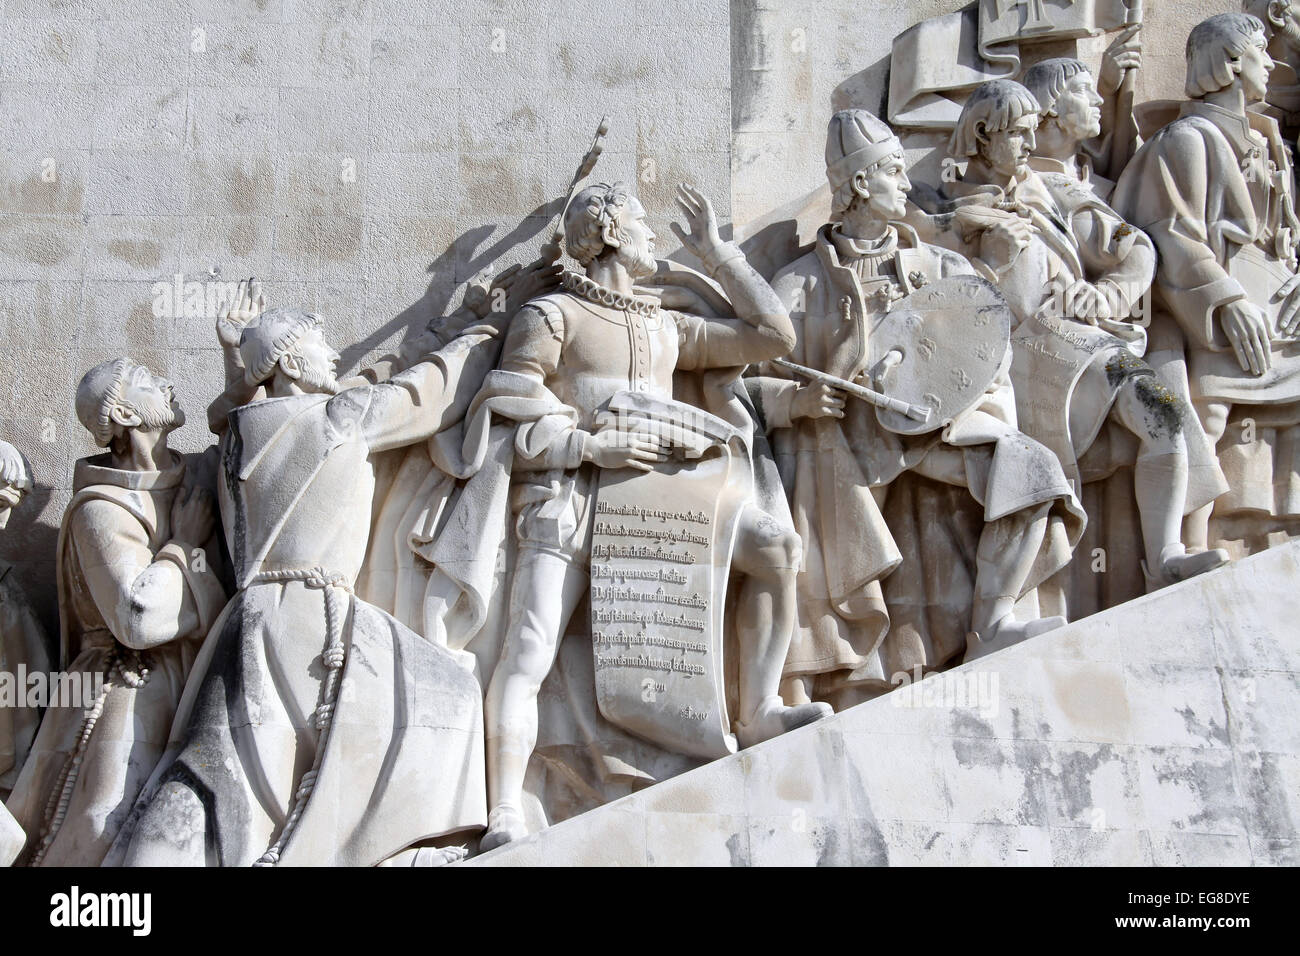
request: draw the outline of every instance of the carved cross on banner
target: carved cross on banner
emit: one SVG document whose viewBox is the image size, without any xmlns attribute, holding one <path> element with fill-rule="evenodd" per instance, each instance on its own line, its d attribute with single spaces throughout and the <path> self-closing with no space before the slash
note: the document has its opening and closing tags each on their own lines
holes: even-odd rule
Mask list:
<svg viewBox="0 0 1300 956">
<path fill-rule="evenodd" d="M 1045 16 L 1044 0 L 998 0 L 999 12 L 999 18 L 1011 13 L 1018 7 L 1025 7 L 1025 21 L 1018 32 L 1025 34 L 1044 32 L 1052 30 L 1054 26 L 1053 22 Z M 1073 6 L 1073 0 L 1069 2 Z"/>
</svg>

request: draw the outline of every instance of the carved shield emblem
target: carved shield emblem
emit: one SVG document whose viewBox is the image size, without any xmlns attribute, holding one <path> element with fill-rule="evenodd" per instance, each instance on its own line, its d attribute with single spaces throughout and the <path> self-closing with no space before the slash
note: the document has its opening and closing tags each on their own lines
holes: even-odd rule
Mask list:
<svg viewBox="0 0 1300 956">
<path fill-rule="evenodd" d="M 948 425 L 960 414 L 978 404 L 994 379 L 1009 347 L 1012 315 L 1004 298 L 990 282 L 975 276 L 961 276 L 936 281 L 895 302 L 890 311 L 876 318 L 869 334 L 867 375 L 871 386 L 892 398 L 933 409 L 929 421 L 921 423 L 889 409 L 876 409 L 881 426 L 900 434 L 923 434 Z"/>
</svg>

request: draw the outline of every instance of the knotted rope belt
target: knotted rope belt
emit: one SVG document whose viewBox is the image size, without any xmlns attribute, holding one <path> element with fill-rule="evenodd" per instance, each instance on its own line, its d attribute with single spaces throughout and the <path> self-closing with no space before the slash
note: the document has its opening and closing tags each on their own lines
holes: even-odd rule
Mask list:
<svg viewBox="0 0 1300 956">
<path fill-rule="evenodd" d="M 293 807 L 279 836 L 271 846 L 252 866 L 259 867 L 273 866 L 278 863 L 285 847 L 299 821 L 314 787 L 326 746 L 338 693 L 338 686 L 346 656 L 343 628 L 352 587 L 349 576 L 317 567 L 311 569 L 262 572 L 252 578 L 247 586 L 301 582 L 309 588 L 322 590 L 326 622 L 326 643 L 321 657 L 326 669 L 317 706 L 311 719 L 319 734 L 312 768 L 303 775 L 296 791 Z"/>
</svg>

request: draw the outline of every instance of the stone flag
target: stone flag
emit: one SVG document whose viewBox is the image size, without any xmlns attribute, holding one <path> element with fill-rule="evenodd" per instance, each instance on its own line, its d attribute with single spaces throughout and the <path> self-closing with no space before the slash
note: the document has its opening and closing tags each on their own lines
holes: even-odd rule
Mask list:
<svg viewBox="0 0 1300 956">
<path fill-rule="evenodd" d="M 916 128 L 951 129 L 955 124 L 967 94 L 981 83 L 998 78 L 1014 79 L 1021 71 L 1021 45 L 1050 40 L 1066 40 L 1092 36 L 1141 21 L 1141 0 L 980 0 L 976 3 L 947 15 L 922 21 L 897 36 L 893 43 L 888 111 L 890 124 Z"/>
</svg>

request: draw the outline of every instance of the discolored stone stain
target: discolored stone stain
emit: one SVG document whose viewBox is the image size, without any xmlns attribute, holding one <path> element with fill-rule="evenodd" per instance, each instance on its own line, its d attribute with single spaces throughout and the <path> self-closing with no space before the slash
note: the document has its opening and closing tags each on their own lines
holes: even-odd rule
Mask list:
<svg viewBox="0 0 1300 956">
<path fill-rule="evenodd" d="M 1000 768 L 1007 762 L 997 742 L 991 739 L 953 738 L 952 743 L 953 752 L 960 766 L 968 768 L 979 767 Z"/>
<path fill-rule="evenodd" d="M 1076 820 L 1097 805 L 1092 794 L 1092 775 L 1105 763 L 1111 762 L 1117 756 L 1112 745 L 1101 745 L 1095 753 L 1091 754 L 1075 751 L 1060 756 L 1061 768 L 1060 773 L 1048 773 L 1065 799 L 1066 818 Z"/>
<path fill-rule="evenodd" d="M 268 183 L 265 179 L 238 166 L 234 166 L 228 188 L 229 202 L 233 212 L 241 214 L 252 214 L 267 200 Z"/>
<path fill-rule="evenodd" d="M 1049 772 L 1044 763 L 1047 753 L 1046 747 L 1017 746 L 1014 751 L 1015 765 L 1021 772 L 1024 785 L 1019 806 L 1019 811 L 1023 822 L 1030 825 L 1044 824 L 1047 820 L 1043 783 Z"/>
<path fill-rule="evenodd" d="M 143 268 L 150 268 L 157 267 L 161 261 L 161 245 L 157 242 L 149 240 L 133 240 L 118 239 L 107 242 L 107 252 L 114 257 L 129 264 Z"/>
<path fill-rule="evenodd" d="M 35 212 L 56 213 L 61 212 L 72 213 L 81 212 L 84 196 L 84 187 L 81 182 L 69 179 L 62 175 L 53 183 L 42 180 L 40 173 L 35 173 L 23 181 L 16 190 L 6 190 L 21 206 L 24 210 Z"/>
<path fill-rule="evenodd" d="M 747 831 L 731 833 L 725 844 L 729 855 L 729 862 L 731 867 L 746 867 L 750 865 Z"/>
<path fill-rule="evenodd" d="M 255 47 L 248 47 L 240 52 L 238 59 L 241 64 L 255 69 L 259 64 L 259 58 Z"/>
<path fill-rule="evenodd" d="M 953 710 L 953 735 L 960 737 L 977 737 L 992 738 L 996 736 L 994 728 L 991 724 L 977 716 L 975 712 L 964 708 L 959 708 Z"/>
<path fill-rule="evenodd" d="M 1105 369 L 1109 385 L 1117 390 L 1125 386 L 1130 380 L 1134 380 L 1134 392 L 1146 411 L 1146 420 L 1153 436 L 1158 437 L 1178 435 L 1183 430 L 1186 408 L 1182 400 L 1162 383 L 1151 368 L 1143 361 L 1125 349 L 1116 351 L 1106 363 Z"/>
<path fill-rule="evenodd" d="M 566 78 L 571 79 L 574 77 L 576 68 L 571 47 L 569 43 L 561 43 L 557 51 L 557 55 Z"/>
<path fill-rule="evenodd" d="M 41 266 L 52 267 L 63 261 L 69 254 L 68 246 L 56 235 L 44 233 L 19 236 L 17 242 L 19 254 L 28 261 Z"/>
<path fill-rule="evenodd" d="M 1176 712 L 1182 717 L 1185 728 L 1189 734 L 1199 737 L 1207 741 L 1218 741 L 1227 745 L 1229 740 L 1226 728 L 1220 727 L 1212 720 L 1208 722 L 1203 721 L 1189 705 Z"/>
<path fill-rule="evenodd" d="M 1070 679 L 1075 675 L 1068 673 L 1064 674 L 1048 669 L 1047 674 L 1053 699 L 1071 726 L 1092 731 L 1101 728 L 1118 733 L 1129 724 L 1130 712 L 1122 675 L 1115 671 L 1103 670 L 1089 676 L 1087 680 Z"/>
<path fill-rule="evenodd" d="M 1283 834 L 1294 834 L 1300 831 L 1293 809 L 1292 799 L 1287 796 L 1292 789 L 1277 764 L 1278 756 L 1270 753 L 1261 753 L 1259 768 L 1250 768 L 1245 784 L 1249 800 L 1248 807 L 1254 818 L 1262 823 L 1256 826 L 1261 830 L 1266 829 Z"/>
</svg>

